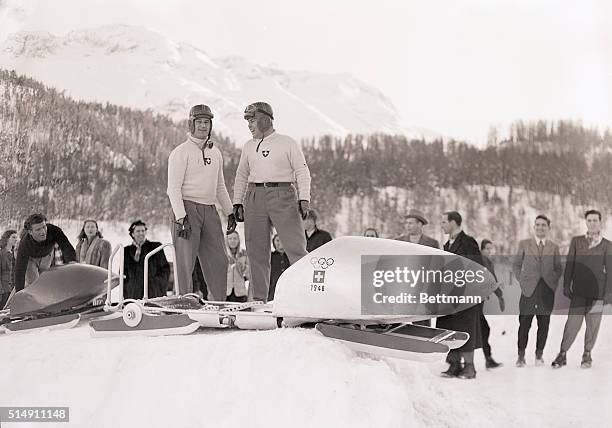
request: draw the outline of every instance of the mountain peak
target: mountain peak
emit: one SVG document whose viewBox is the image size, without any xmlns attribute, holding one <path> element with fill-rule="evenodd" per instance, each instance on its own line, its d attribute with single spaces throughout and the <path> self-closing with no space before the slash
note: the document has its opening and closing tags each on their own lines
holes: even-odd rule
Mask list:
<svg viewBox="0 0 612 428">
<path fill-rule="evenodd" d="M 54 53 L 59 43 L 59 39 L 50 33 L 45 31 L 24 31 L 9 35 L 9 36 L 3 44 L 1 50 L 2 54 L 18 57 L 45 58 L 46 56 Z"/>
<path fill-rule="evenodd" d="M 98 27 L 90 29 L 83 29 L 71 31 L 64 39 L 66 44 L 82 44 L 92 48 L 101 48 L 107 51 L 107 53 L 122 52 L 130 52 L 140 48 L 150 49 L 165 46 L 167 42 L 166 38 L 160 34 L 152 30 L 142 27 L 119 24 Z"/>
<path fill-rule="evenodd" d="M 416 127 L 406 128 L 400 124 L 399 117 L 391 101 L 376 88 L 346 73 L 323 73 L 289 70 L 261 65 L 244 58 L 230 55 L 214 59 L 202 50 L 187 43 L 172 40 L 153 30 L 131 25 L 109 25 L 100 27 L 72 31 L 62 37 L 43 32 L 13 34 L 0 48 L 0 66 L 28 75 L 60 90 L 65 90 L 75 98 L 90 101 L 106 102 L 135 108 L 148 109 L 167 114 L 177 120 L 184 120 L 191 105 L 203 103 L 210 105 L 215 114 L 215 130 L 240 142 L 245 141 L 251 136 L 241 116 L 246 104 L 258 100 L 265 100 L 274 106 L 277 129 L 298 139 L 326 134 L 338 135 L 382 132 L 420 138 L 423 134 Z"/>
</svg>

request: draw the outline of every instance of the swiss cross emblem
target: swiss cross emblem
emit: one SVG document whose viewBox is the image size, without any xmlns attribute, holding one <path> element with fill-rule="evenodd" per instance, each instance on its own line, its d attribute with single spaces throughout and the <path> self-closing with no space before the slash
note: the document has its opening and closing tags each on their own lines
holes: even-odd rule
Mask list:
<svg viewBox="0 0 612 428">
<path fill-rule="evenodd" d="M 206 165 L 210 165 L 212 161 L 212 159 L 208 157 L 204 157 L 204 164 Z"/>
<path fill-rule="evenodd" d="M 313 274 L 313 283 L 323 283 L 324 281 L 325 275 L 325 271 L 319 270 L 315 270 Z"/>
<path fill-rule="evenodd" d="M 262 153 L 263 157 L 267 157 L 269 155 L 270 151 L 268 150 L 263 150 Z"/>
</svg>

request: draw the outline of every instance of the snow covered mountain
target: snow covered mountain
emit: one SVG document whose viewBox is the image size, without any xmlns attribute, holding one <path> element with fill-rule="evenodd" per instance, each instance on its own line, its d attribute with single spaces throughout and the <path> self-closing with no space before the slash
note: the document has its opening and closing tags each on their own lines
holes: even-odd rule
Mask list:
<svg viewBox="0 0 612 428">
<path fill-rule="evenodd" d="M 160 34 L 141 27 L 122 25 L 114 25 L 75 31 L 61 37 L 45 32 L 21 32 L 10 35 L 0 47 L 0 66 L 33 77 L 78 99 L 105 102 L 166 113 L 178 120 L 184 119 L 189 107 L 194 104 L 205 103 L 211 105 L 215 114 L 215 129 L 239 142 L 250 138 L 242 116 L 245 105 L 257 100 L 269 101 L 275 108 L 276 128 L 297 138 L 328 134 L 337 135 L 380 132 L 417 137 L 433 138 L 438 135 L 419 128 L 402 129 L 395 107 L 380 91 L 346 74 L 328 74 L 305 71 L 287 71 L 258 65 L 239 57 L 213 58 L 203 51 L 188 44 L 171 41 Z"/>
</svg>

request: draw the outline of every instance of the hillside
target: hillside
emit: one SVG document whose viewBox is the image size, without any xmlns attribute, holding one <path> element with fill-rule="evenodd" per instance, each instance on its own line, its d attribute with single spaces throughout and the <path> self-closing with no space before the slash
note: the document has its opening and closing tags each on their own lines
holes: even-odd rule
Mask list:
<svg viewBox="0 0 612 428">
<path fill-rule="evenodd" d="M 320 212 L 320 225 L 336 235 L 361 234 L 365 227 L 376 226 L 384 236 L 395 237 L 401 232 L 404 212 L 418 206 L 432 221 L 426 232 L 439 237 L 438 221 L 440 212 L 452 209 L 460 210 L 466 218 L 466 229 L 479 238 L 490 237 L 508 249 L 527 234 L 536 213 L 545 212 L 553 218 L 555 239 L 564 243 L 570 234 L 582 231 L 581 210 L 598 207 L 605 213 L 612 202 L 612 177 L 606 172 L 612 170 L 612 136 L 607 132 L 601 134 L 570 121 L 552 123 L 515 123 L 510 140 L 495 142 L 482 150 L 462 142 L 424 141 L 380 134 L 339 137 L 326 136 L 303 141 L 303 148 L 312 174 L 312 205 Z M 50 218 L 79 219 L 89 217 L 118 222 L 141 217 L 150 223 L 165 223 L 169 214 L 169 205 L 165 194 L 167 157 L 172 148 L 184 141 L 186 126 L 163 115 L 107 104 L 79 102 L 28 77 L 0 69 L 0 191 L 2 224 L 16 226 L 24 216 L 36 210 L 45 211 Z M 216 134 L 215 139 L 223 154 L 226 183 L 231 193 L 240 151 L 231 140 Z"/>
</svg>

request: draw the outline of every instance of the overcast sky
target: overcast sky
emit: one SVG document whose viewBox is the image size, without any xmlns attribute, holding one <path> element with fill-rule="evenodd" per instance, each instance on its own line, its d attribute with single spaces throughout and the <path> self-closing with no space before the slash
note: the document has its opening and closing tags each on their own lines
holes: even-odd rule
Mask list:
<svg viewBox="0 0 612 428">
<path fill-rule="evenodd" d="M 145 26 L 177 40 L 189 42 L 214 56 L 239 55 L 263 65 L 274 65 L 282 68 L 332 72 L 347 72 L 378 88 L 392 100 L 405 124 L 423 127 L 451 136 L 483 141 L 491 124 L 505 124 L 514 119 L 548 119 L 573 118 L 601 126 L 612 126 L 612 1 L 514 0 L 380 0 L 376 1 L 356 0 L 229 0 L 225 1 L 191 0 L 154 1 L 150 0 L 0 0 L 0 38 L 15 30 L 46 30 L 59 35 L 75 29 L 120 23 Z"/>
</svg>

